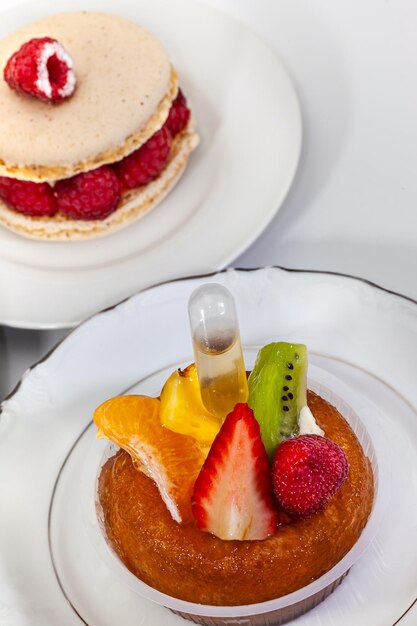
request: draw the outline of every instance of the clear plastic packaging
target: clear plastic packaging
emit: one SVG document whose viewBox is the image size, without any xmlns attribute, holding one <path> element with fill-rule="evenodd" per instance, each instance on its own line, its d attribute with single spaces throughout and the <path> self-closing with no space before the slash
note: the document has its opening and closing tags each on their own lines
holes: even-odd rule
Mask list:
<svg viewBox="0 0 417 626">
<path fill-rule="evenodd" d="M 377 453 L 366 429 L 358 415 L 351 407 L 336 391 L 339 381 L 319 368 L 310 367 L 309 372 L 317 369 L 319 381 L 308 379 L 308 387 L 336 407 L 352 428 L 372 466 L 374 475 L 374 501 L 372 511 L 364 530 L 356 543 L 340 562 L 317 580 L 293 593 L 276 599 L 260 603 L 240 606 L 210 606 L 188 602 L 166 595 L 147 585 L 131 573 L 122 562 L 107 541 L 100 507 L 97 496 L 97 480 L 103 465 L 118 449 L 114 444 L 107 444 L 98 467 L 96 462 L 96 471 L 94 477 L 94 484 L 89 491 L 92 503 L 95 503 L 95 520 L 93 532 L 90 523 L 90 533 L 101 555 L 114 572 L 115 576 L 121 577 L 130 588 L 142 597 L 165 607 L 187 619 L 199 624 L 210 626 L 274 626 L 282 624 L 303 614 L 324 600 L 338 587 L 353 565 L 358 560 L 374 538 L 386 505 L 389 489 L 380 490 L 380 473 L 377 461 Z M 345 397 L 350 397 L 354 391 L 340 383 L 339 388 Z M 388 472 L 384 470 L 384 482 L 388 477 Z M 328 389 L 327 384 L 332 385 L 332 390 Z"/>
<path fill-rule="evenodd" d="M 230 412 L 237 403 L 246 401 L 248 396 L 248 386 L 236 310 L 232 294 L 222 285 L 215 283 L 208 283 L 199 287 L 191 294 L 188 307 L 191 331 L 193 341 L 194 357 L 199 379 L 201 396 L 203 403 L 208 410 L 222 419 Z"/>
</svg>

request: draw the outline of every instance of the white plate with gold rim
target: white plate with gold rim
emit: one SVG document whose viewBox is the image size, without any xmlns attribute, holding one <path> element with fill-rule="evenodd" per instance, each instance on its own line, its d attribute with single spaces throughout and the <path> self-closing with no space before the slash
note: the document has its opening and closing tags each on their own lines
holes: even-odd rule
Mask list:
<svg viewBox="0 0 417 626">
<path fill-rule="evenodd" d="M 146 286 L 182 275 L 197 274 L 220 269 L 245 250 L 264 229 L 281 205 L 294 178 L 301 149 L 301 116 L 296 94 L 287 73 L 272 51 L 245 26 L 218 11 L 193 0 L 139 0 L 135 2 L 106 0 L 40 0 L 35 3 L 16 3 L 15 8 L 0 12 L 0 37 L 41 16 L 62 11 L 90 10 L 115 12 L 144 25 L 159 38 L 179 72 L 180 82 L 196 116 L 201 143 L 192 156 L 183 177 L 166 199 L 147 216 L 125 229 L 103 238 L 81 242 L 49 242 L 31 241 L 0 227 L 0 323 L 29 328 L 44 328 L 72 326 L 99 310 L 115 303 Z"/>
<path fill-rule="evenodd" d="M 59 522 L 75 483 L 72 470 L 93 441 L 93 428 L 89 428 L 92 412 L 99 403 L 138 384 L 144 391 L 151 376 L 165 368 L 190 359 L 192 351 L 186 310 L 189 293 L 201 282 L 215 280 L 229 287 L 236 299 L 244 345 L 259 345 L 275 339 L 302 341 L 308 345 L 311 363 L 330 377 L 336 377 L 355 400 L 355 408 L 370 433 L 379 439 L 379 465 L 389 467 L 390 501 L 374 541 L 338 589 L 319 606 L 295 622 L 301 626 L 407 626 L 416 623 L 417 508 L 414 501 L 417 488 L 417 303 L 357 280 L 323 273 L 296 272 L 270 268 L 250 271 L 228 271 L 213 276 L 175 281 L 146 290 L 117 306 L 95 316 L 74 330 L 46 359 L 29 370 L 12 396 L 4 404 L 0 419 L 0 501 L 2 505 L 0 541 L 0 624 L 19 626 L 61 626 L 85 624 L 97 626 L 151 624 L 170 626 L 185 624 L 177 615 L 134 594 L 107 566 L 94 549 L 83 551 L 81 537 L 86 530 L 81 523 L 71 535 Z"/>
</svg>

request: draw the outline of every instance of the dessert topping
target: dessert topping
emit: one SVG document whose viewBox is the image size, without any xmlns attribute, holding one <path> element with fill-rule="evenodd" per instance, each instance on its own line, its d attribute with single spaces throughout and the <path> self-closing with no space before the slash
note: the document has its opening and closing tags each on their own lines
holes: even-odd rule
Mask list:
<svg viewBox="0 0 417 626">
<path fill-rule="evenodd" d="M 248 393 L 248 387 L 236 311 L 233 297 L 230 291 L 218 283 L 208 283 L 194 290 L 189 300 L 188 308 L 194 351 L 202 402 L 209 411 L 214 414 L 222 421 L 236 404 L 247 401 Z"/>
<path fill-rule="evenodd" d="M 174 137 L 182 131 L 186 126 L 190 117 L 190 109 L 188 108 L 186 99 L 180 88 L 177 97 L 173 102 L 167 119 L 166 124 L 171 133 L 172 137 Z"/>
<path fill-rule="evenodd" d="M 194 483 L 204 461 L 204 455 L 194 439 L 171 431 L 161 425 L 159 416 L 160 404 L 159 399 L 136 395 L 116 397 L 105 402 L 97 408 L 94 414 L 94 421 L 99 431 L 97 437 L 106 437 L 128 452 L 134 461 L 136 468 L 154 480 L 162 498 L 174 520 L 178 523 L 192 521 L 191 499 Z"/>
<path fill-rule="evenodd" d="M 35 38 L 23 44 L 18 51 L 11 56 L 4 69 L 4 78 L 10 87 L 17 91 L 47 102 L 59 102 L 71 96 L 75 90 L 76 79 L 73 70 L 73 62 L 71 57 L 64 47 L 56 40 L 49 37 Z"/>
<path fill-rule="evenodd" d="M 275 533 L 278 522 L 278 515 L 273 502 L 269 462 L 261 437 L 259 425 L 247 404 L 237 404 L 233 411 L 227 416 L 212 446 L 195 483 L 192 501 L 193 505 L 193 514 L 200 529 L 212 533 L 223 540 L 262 540 Z"/>
<path fill-rule="evenodd" d="M 277 446 L 283 439 L 298 433 L 298 421 L 301 408 L 307 404 L 306 392 L 307 388 L 307 349 L 305 345 L 280 342 L 265 345 L 259 352 L 253 369 L 249 378 L 249 393 L 248 404 L 253 410 L 256 418 L 260 424 L 262 436 L 268 455 L 272 457 Z"/>
<path fill-rule="evenodd" d="M 74 219 L 93 220 L 103 219 L 113 212 L 117 208 L 121 195 L 121 191 L 120 184 L 116 175 L 112 169 L 108 166 L 102 166 L 98 168 L 57 182 L 54 188 L 57 197 L 58 209 L 64 214 Z"/>
<path fill-rule="evenodd" d="M 46 183 L 38 183 L 27 181 L 22 181 L 6 177 L 0 177 L 0 198 L 10 207 L 23 214 L 34 217 L 38 216 L 53 216 L 57 211 L 57 203 L 52 188 Z"/>
<path fill-rule="evenodd" d="M 324 507 L 342 485 L 346 479 L 349 467 L 345 453 L 338 445 L 326 438 L 318 435 L 304 435 L 288 439 L 279 445 L 275 453 L 272 468 L 272 476 L 275 495 L 281 507 L 289 514 L 298 517 L 306 517 L 318 511 Z"/>
<path fill-rule="evenodd" d="M 307 405 L 301 408 L 299 416 L 299 435 L 311 434 L 315 434 L 319 435 L 324 436 L 324 432 L 317 423 L 313 414 Z"/>
<path fill-rule="evenodd" d="M 206 409 L 202 403 L 196 367 L 194 363 L 182 370 L 177 370 L 173 372 L 166 382 L 161 393 L 161 423 L 165 426 L 176 432 L 193 437 L 202 445 L 211 445 L 221 426 L 221 420 Z"/>
<path fill-rule="evenodd" d="M 114 168 L 124 190 L 125 189 L 131 189 L 148 183 L 155 179 L 163 169 L 168 161 L 172 144 L 172 137 L 170 132 L 165 125 L 161 129 L 151 136 L 149 140 L 138 149 L 118 162 L 114 164 Z"/>
</svg>

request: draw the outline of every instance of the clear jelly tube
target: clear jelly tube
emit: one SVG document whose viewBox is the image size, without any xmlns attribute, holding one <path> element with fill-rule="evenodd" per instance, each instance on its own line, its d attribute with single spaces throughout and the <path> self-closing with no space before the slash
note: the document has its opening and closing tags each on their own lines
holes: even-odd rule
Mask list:
<svg viewBox="0 0 417 626">
<path fill-rule="evenodd" d="M 191 295 L 188 306 L 195 359 L 199 380 L 202 401 L 206 408 L 212 413 L 223 419 L 234 407 L 238 402 L 247 402 L 248 392 L 248 387 L 235 305 L 232 294 L 222 285 L 215 283 L 208 283 L 196 289 Z"/>
</svg>

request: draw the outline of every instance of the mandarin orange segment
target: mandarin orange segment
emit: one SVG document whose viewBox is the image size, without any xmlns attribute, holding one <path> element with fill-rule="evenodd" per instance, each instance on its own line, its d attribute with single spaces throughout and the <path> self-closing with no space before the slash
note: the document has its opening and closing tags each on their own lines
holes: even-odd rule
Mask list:
<svg viewBox="0 0 417 626">
<path fill-rule="evenodd" d="M 194 484 L 206 456 L 194 438 L 171 431 L 160 423 L 160 399 L 137 395 L 128 395 L 113 398 L 100 405 L 94 413 L 94 421 L 98 429 L 97 436 L 108 438 L 130 454 L 137 468 L 154 480 L 165 503 L 174 520 L 178 522 L 187 522 L 193 519 L 191 508 L 191 497 Z"/>
<path fill-rule="evenodd" d="M 222 421 L 206 409 L 201 399 L 200 389 L 196 367 L 194 363 L 183 370 L 177 370 L 170 375 L 161 392 L 161 423 L 171 430 L 195 438 L 202 446 L 210 446 L 221 427 Z"/>
</svg>

